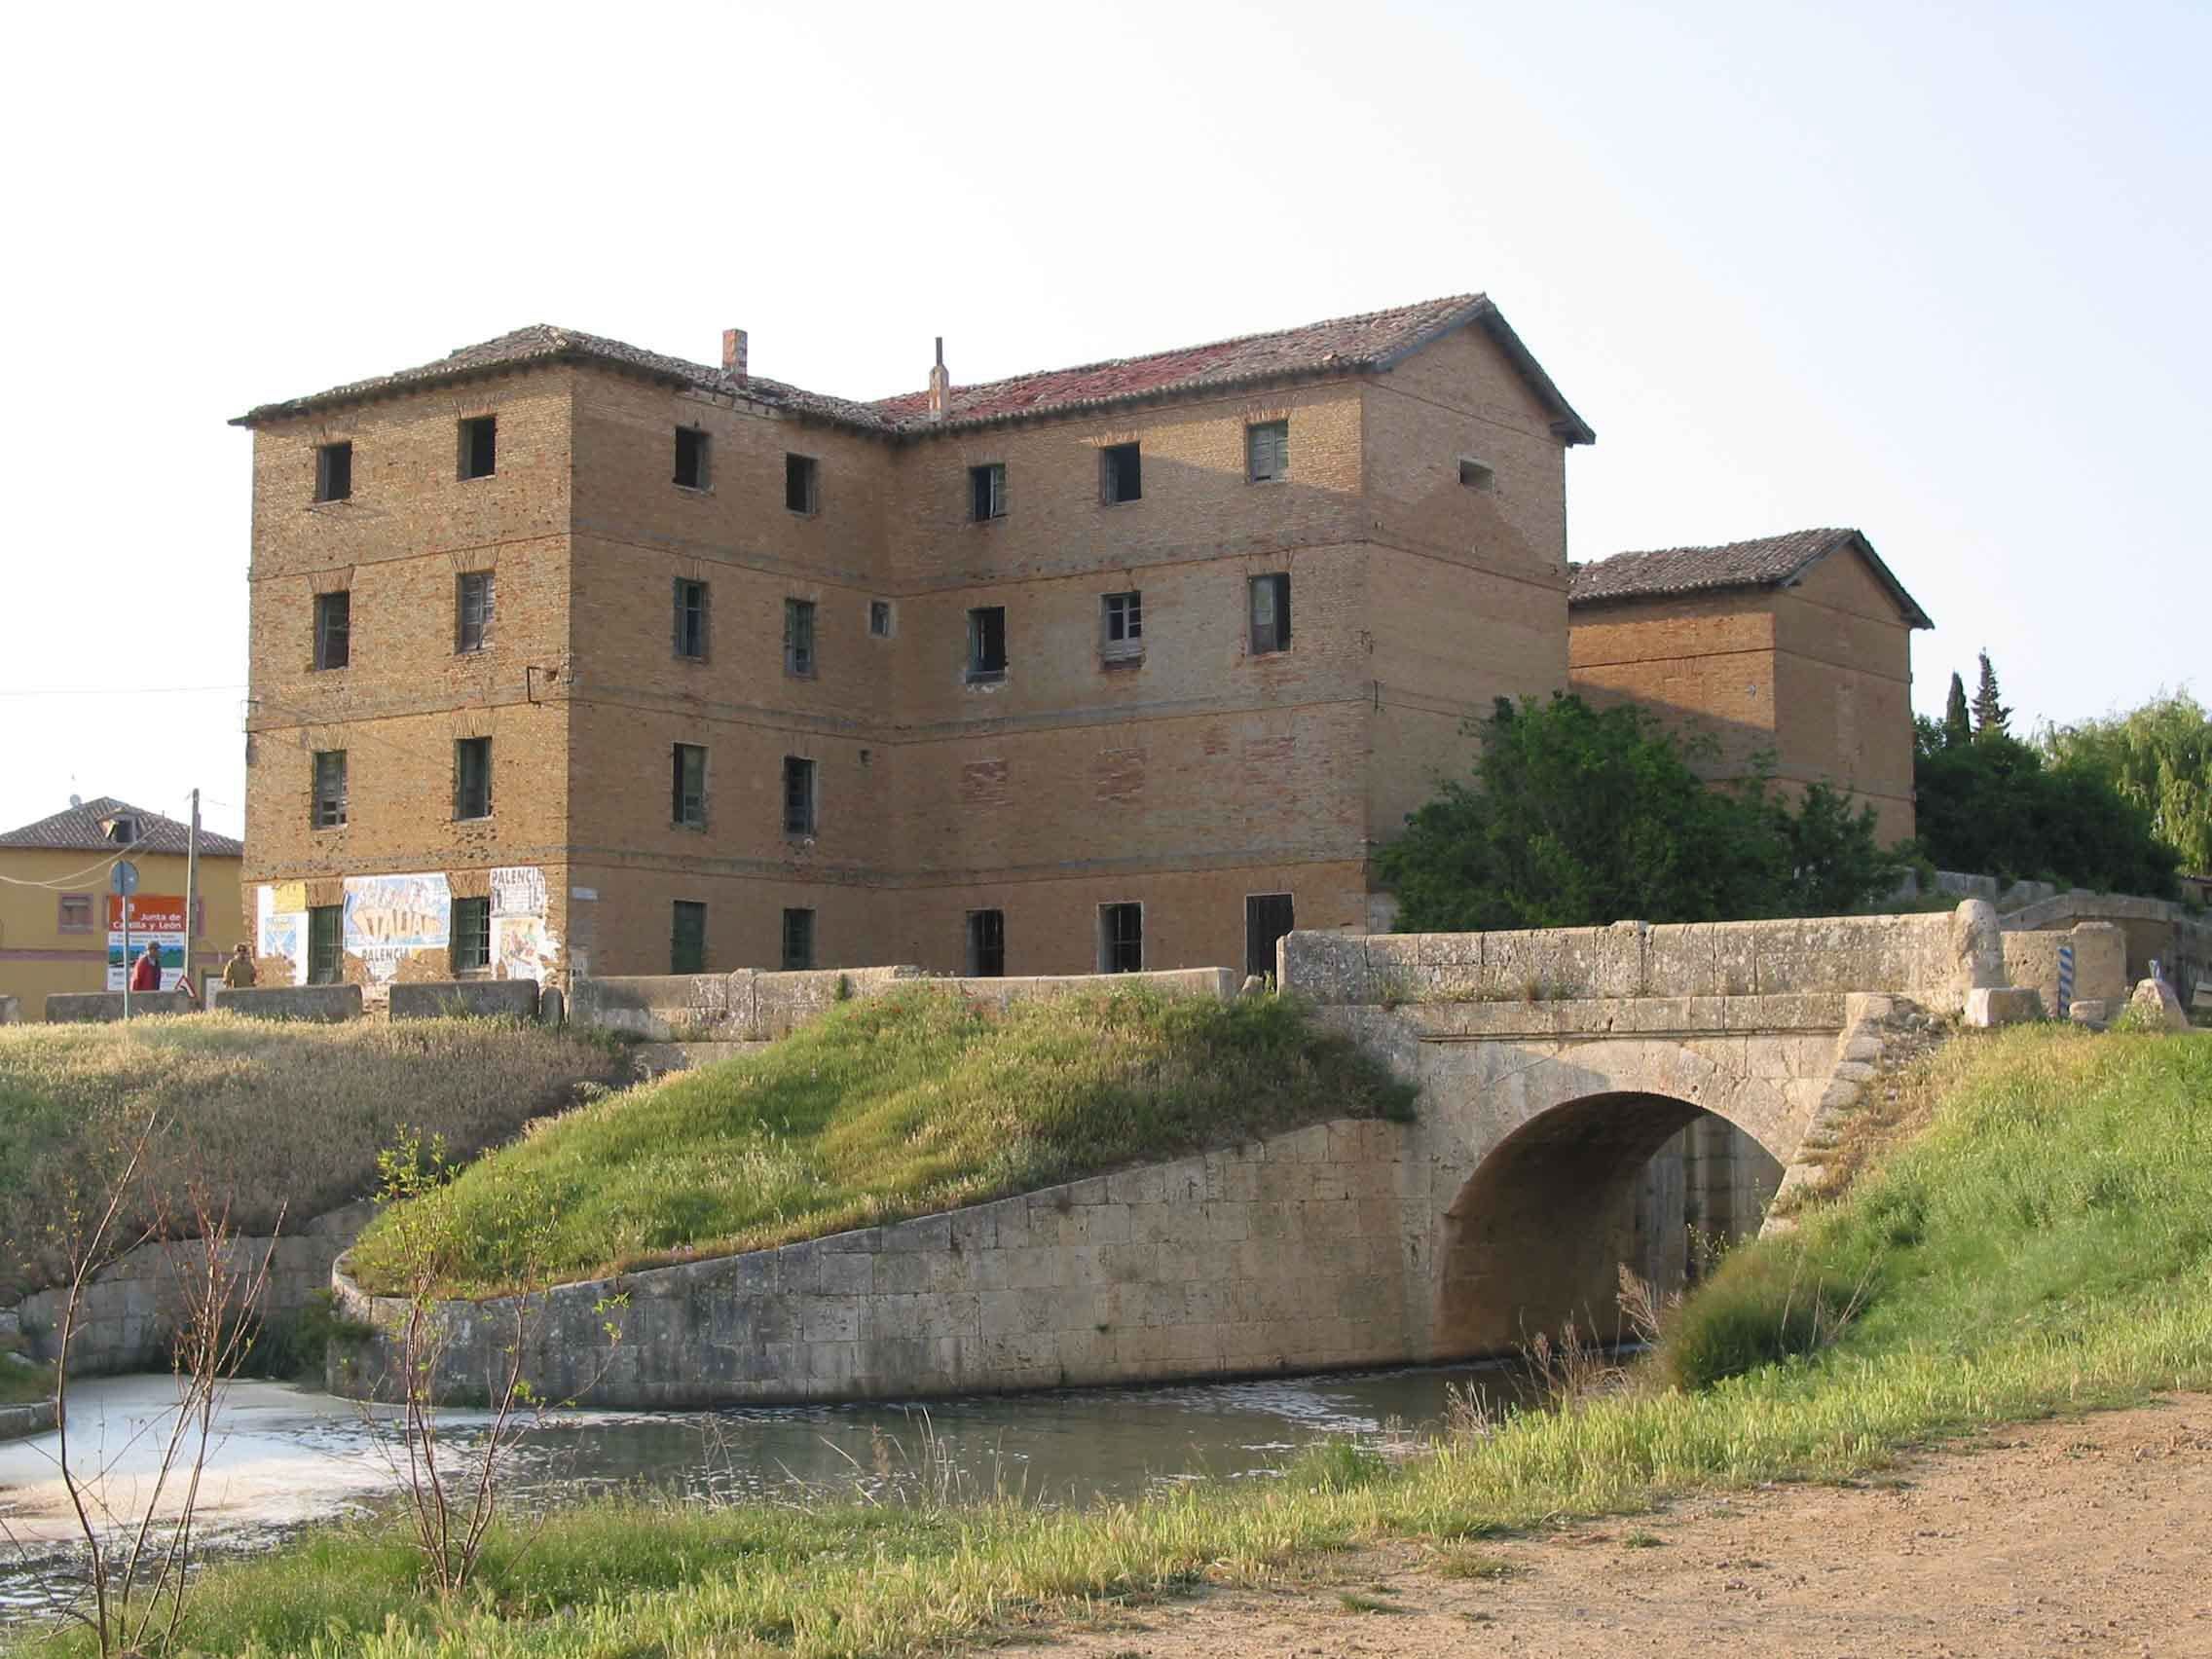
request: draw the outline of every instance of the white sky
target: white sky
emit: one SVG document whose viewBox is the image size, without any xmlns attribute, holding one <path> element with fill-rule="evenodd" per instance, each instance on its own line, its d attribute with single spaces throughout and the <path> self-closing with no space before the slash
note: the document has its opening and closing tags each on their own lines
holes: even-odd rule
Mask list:
<svg viewBox="0 0 2212 1659">
<path fill-rule="evenodd" d="M 0 485 L 0 829 L 103 793 L 174 813 L 199 783 L 212 828 L 240 829 L 250 438 L 224 422 L 256 403 L 415 363 L 527 322 L 554 321 L 711 362 L 723 326 L 748 327 L 756 373 L 866 397 L 919 386 L 940 332 L 956 381 L 1145 351 L 1475 288 L 1489 292 L 1600 436 L 1568 462 L 1572 557 L 1835 524 L 1860 526 L 1940 626 L 1915 639 L 1916 703 L 1927 713 L 1986 644 L 2021 723 L 2091 715 L 2206 676 L 2212 263 L 2212 9 L 2200 4 L 1690 6 L 1219 4 L 1149 6 L 367 7 L 13 7 L 0 27 L 10 349 Z"/>
</svg>

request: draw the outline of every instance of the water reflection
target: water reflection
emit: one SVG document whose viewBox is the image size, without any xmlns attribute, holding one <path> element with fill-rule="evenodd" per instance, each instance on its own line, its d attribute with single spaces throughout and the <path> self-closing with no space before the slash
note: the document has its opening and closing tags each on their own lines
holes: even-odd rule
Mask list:
<svg viewBox="0 0 2212 1659">
<path fill-rule="evenodd" d="M 1509 1408 L 1520 1378 L 1510 1367 L 1433 1368 L 1150 1388 L 1089 1389 L 909 1403 L 734 1409 L 697 1413 L 562 1412 L 523 1432 L 505 1485 L 517 1505 L 535 1507 L 638 1487 L 712 1504 L 798 1495 L 1007 1497 L 1034 1503 L 1080 1505 L 1195 1480 L 1267 1478 L 1311 1440 L 1345 1438 L 1385 1447 L 1410 1443 L 1440 1424 L 1453 1386 Z M 218 1548 L 263 1547 L 313 1523 L 372 1509 L 393 1491 L 389 1437 L 374 1433 L 356 1407 L 311 1389 L 243 1382 L 231 1388 L 203 1488 L 203 1533 Z M 170 1378 L 139 1377 L 80 1382 L 72 1390 L 73 1460 L 109 1468 L 111 1507 L 130 1508 L 175 1394 Z M 50 1435 L 0 1444 L 0 1524 L 49 1560 L 65 1559 L 70 1530 L 54 1461 L 57 1442 Z M 486 1414 L 455 1411 L 441 1419 L 452 1448 L 464 1459 L 484 1441 Z M 32 1585 L 0 1542 L 0 1617 L 22 1609 Z"/>
</svg>

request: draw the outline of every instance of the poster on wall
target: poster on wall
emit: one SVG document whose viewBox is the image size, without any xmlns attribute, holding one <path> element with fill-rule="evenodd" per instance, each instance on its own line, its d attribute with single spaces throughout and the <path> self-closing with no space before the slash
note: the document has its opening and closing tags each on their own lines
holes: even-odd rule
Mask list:
<svg viewBox="0 0 2212 1659">
<path fill-rule="evenodd" d="M 445 950 L 450 944 L 451 895 L 448 880 L 442 872 L 417 874 L 349 877 L 344 882 L 343 943 L 346 954 L 358 958 L 371 984 L 388 984 L 394 977 L 401 961 L 418 950 Z"/>
<path fill-rule="evenodd" d="M 107 990 L 120 991 L 126 987 L 132 965 L 151 940 L 157 947 L 162 969 L 161 990 L 174 990 L 182 977 L 185 941 L 185 900 L 180 896 L 138 894 L 129 899 L 109 894 Z M 124 904 L 129 904 L 129 945 L 127 951 Z"/>
<path fill-rule="evenodd" d="M 558 946 L 543 917 L 528 916 L 493 917 L 493 951 L 498 969 L 508 978 L 532 978 L 543 983 L 554 972 Z"/>
<path fill-rule="evenodd" d="M 547 913 L 547 889 L 542 870 L 534 866 L 495 867 L 490 873 L 492 917 L 544 917 Z"/>
<path fill-rule="evenodd" d="M 507 977 L 535 979 L 542 983 L 553 975 L 559 943 L 549 931 L 546 882 L 542 870 L 535 866 L 495 867 L 490 874 L 493 959 L 498 972 Z"/>
<path fill-rule="evenodd" d="M 304 884 L 295 882 L 273 886 L 265 885 L 256 888 L 255 954 L 261 958 L 283 957 L 292 963 L 294 983 L 305 983 L 307 976 Z"/>
</svg>

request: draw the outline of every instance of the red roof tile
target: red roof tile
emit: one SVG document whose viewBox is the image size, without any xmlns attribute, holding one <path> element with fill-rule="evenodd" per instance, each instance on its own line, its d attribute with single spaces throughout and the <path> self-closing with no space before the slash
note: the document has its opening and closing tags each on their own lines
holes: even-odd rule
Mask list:
<svg viewBox="0 0 2212 1659">
<path fill-rule="evenodd" d="M 458 350 L 437 361 L 253 409 L 234 424 L 251 425 L 343 403 L 538 362 L 598 360 L 680 385 L 747 397 L 837 424 L 891 435 L 914 434 L 1164 395 L 1296 378 L 1381 370 L 1461 325 L 1481 324 L 1550 409 L 1555 433 L 1568 443 L 1594 442 L 1594 436 L 1490 302 L 1483 295 L 1457 295 L 1424 303 L 1152 354 L 1021 376 L 972 387 L 953 387 L 942 420 L 931 419 L 926 390 L 865 403 L 807 391 L 754 375 L 741 383 L 724 371 L 573 330 L 539 324 Z"/>
<path fill-rule="evenodd" d="M 1629 601 L 1734 588 L 1782 586 L 1793 582 L 1818 562 L 1842 549 L 1855 548 L 1897 602 L 1911 627 L 1934 627 L 1932 621 L 1882 562 L 1863 535 L 1854 529 L 1823 528 L 1724 544 L 1620 553 L 1600 561 L 1571 568 L 1570 607 Z"/>
<path fill-rule="evenodd" d="M 0 848 L 32 848 L 123 854 L 127 847 L 110 838 L 103 824 L 119 816 L 134 816 L 138 821 L 137 840 L 129 844 L 135 851 L 183 854 L 187 851 L 188 827 L 180 822 L 111 797 L 98 797 L 8 832 L 0 832 Z M 203 829 L 199 838 L 199 852 L 206 857 L 243 857 L 242 841 Z"/>
</svg>

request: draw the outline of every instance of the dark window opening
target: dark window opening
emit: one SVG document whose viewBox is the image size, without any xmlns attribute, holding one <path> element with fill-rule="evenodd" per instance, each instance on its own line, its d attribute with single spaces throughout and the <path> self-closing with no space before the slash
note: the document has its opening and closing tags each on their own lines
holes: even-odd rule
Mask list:
<svg viewBox="0 0 2212 1659">
<path fill-rule="evenodd" d="M 967 972 L 970 977 L 1004 977 L 1005 970 L 1004 913 L 1000 909 L 971 911 L 967 913 Z"/>
<path fill-rule="evenodd" d="M 351 492 L 351 443 L 348 441 L 319 445 L 316 450 L 316 475 L 314 499 L 318 501 L 335 501 L 350 498 Z"/>
<path fill-rule="evenodd" d="M 462 573 L 458 579 L 457 608 L 457 652 L 464 654 L 484 650 L 490 643 L 495 606 L 495 581 L 492 571 Z"/>
<path fill-rule="evenodd" d="M 1294 928 L 1293 895 L 1287 894 L 1248 895 L 1245 903 L 1246 974 L 1273 977 L 1276 974 L 1277 943 Z"/>
<path fill-rule="evenodd" d="M 1253 577 L 1249 581 L 1250 649 L 1254 655 L 1288 650 L 1291 639 L 1290 579 L 1288 574 L 1278 573 Z"/>
<path fill-rule="evenodd" d="M 457 975 L 486 971 L 492 966 L 490 898 L 455 898 L 451 904 L 449 945 L 451 970 Z"/>
<path fill-rule="evenodd" d="M 1106 504 L 1116 504 L 1139 500 L 1142 495 L 1140 447 L 1136 442 L 1104 447 L 1101 451 L 1101 499 Z"/>
<path fill-rule="evenodd" d="M 783 764 L 783 811 L 784 832 L 788 835 L 813 835 L 817 828 L 816 763 L 813 759 L 787 756 Z"/>
<path fill-rule="evenodd" d="M 315 595 L 314 604 L 314 669 L 319 670 L 342 669 L 350 663 L 350 592 L 339 591 Z"/>
<path fill-rule="evenodd" d="M 1494 488 L 1494 469 L 1488 464 L 1474 458 L 1461 458 L 1457 462 L 1458 480 L 1462 486 L 1479 491 L 1488 492 Z"/>
<path fill-rule="evenodd" d="M 488 736 L 456 741 L 456 761 L 455 820 L 485 819 L 492 815 L 492 741 Z"/>
<path fill-rule="evenodd" d="M 1288 474 L 1288 421 L 1256 424 L 1247 428 L 1248 480 L 1254 482 L 1284 480 Z"/>
<path fill-rule="evenodd" d="M 108 820 L 104 826 L 105 838 L 111 843 L 128 846 L 137 844 L 140 835 L 139 822 L 134 816 L 119 815 Z"/>
<path fill-rule="evenodd" d="M 782 968 L 787 971 L 810 970 L 815 964 L 814 938 L 815 911 L 810 908 L 785 908 L 782 913 Z"/>
<path fill-rule="evenodd" d="M 1003 462 L 973 466 L 970 470 L 972 520 L 981 522 L 1005 517 L 1007 509 L 1007 485 L 1006 468 Z"/>
<path fill-rule="evenodd" d="M 679 487 L 695 490 L 704 490 L 708 487 L 710 439 L 706 432 L 696 428 L 677 427 L 674 434 L 674 462 L 673 483 Z"/>
<path fill-rule="evenodd" d="M 799 515 L 813 515 L 818 509 L 819 467 L 816 459 L 793 454 L 786 454 L 786 503 L 789 510 Z"/>
<path fill-rule="evenodd" d="M 816 669 L 815 637 L 816 608 L 814 602 L 787 599 L 785 605 L 784 647 L 786 675 L 795 678 L 813 678 Z"/>
<path fill-rule="evenodd" d="M 313 763 L 311 826 L 315 829 L 343 827 L 348 823 L 348 774 L 347 752 L 314 752 Z"/>
<path fill-rule="evenodd" d="M 708 654 L 709 623 L 709 586 L 707 582 L 678 577 L 674 583 L 674 650 L 678 657 L 704 661 Z"/>
<path fill-rule="evenodd" d="M 705 747 L 679 743 L 673 749 L 671 816 L 677 826 L 702 829 L 706 825 L 705 779 L 707 753 Z"/>
<path fill-rule="evenodd" d="M 675 901 L 672 907 L 671 973 L 682 975 L 699 974 L 705 972 L 707 905 L 702 902 Z"/>
<path fill-rule="evenodd" d="M 1008 662 L 1005 608 L 989 607 L 971 609 L 968 613 L 968 639 L 969 648 L 967 678 L 970 683 L 997 682 L 1005 680 Z"/>
<path fill-rule="evenodd" d="M 495 475 L 497 458 L 496 416 L 463 419 L 460 424 L 460 459 L 459 475 L 463 481 Z"/>
<path fill-rule="evenodd" d="M 1143 968 L 1143 928 L 1141 904 L 1133 903 L 1104 904 L 1099 907 L 1099 963 L 1101 972 L 1110 973 L 1141 972 Z"/>
<path fill-rule="evenodd" d="M 877 600 L 869 603 L 869 633 L 877 638 L 891 638 L 893 631 L 893 609 L 890 602 Z"/>
<path fill-rule="evenodd" d="M 1141 658 L 1144 652 L 1141 592 L 1107 594 L 1102 598 L 1102 657 L 1109 662 L 1126 662 Z"/>
<path fill-rule="evenodd" d="M 336 984 L 342 982 L 344 968 L 343 929 L 343 907 L 339 905 L 312 906 L 308 911 L 308 983 L 319 985 Z"/>
</svg>

